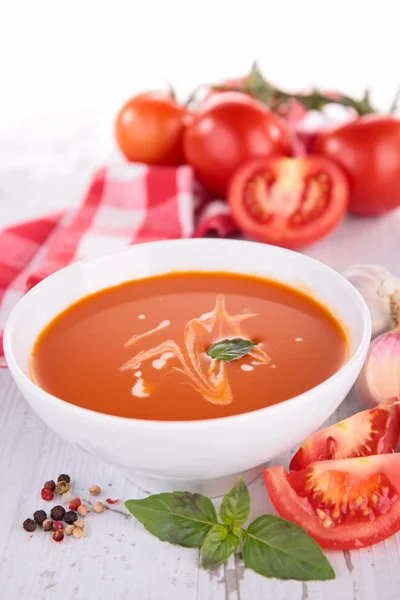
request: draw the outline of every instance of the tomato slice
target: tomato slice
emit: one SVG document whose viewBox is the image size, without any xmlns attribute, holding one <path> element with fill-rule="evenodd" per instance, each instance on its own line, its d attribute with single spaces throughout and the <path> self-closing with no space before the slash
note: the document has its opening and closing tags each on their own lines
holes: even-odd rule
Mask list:
<svg viewBox="0 0 400 600">
<path fill-rule="evenodd" d="M 290 470 L 300 470 L 317 461 L 336 459 L 341 459 L 388 453 L 395 451 L 400 433 L 400 420 L 397 406 L 389 406 L 385 404 L 380 404 L 374 408 L 360 412 L 336 424 L 318 431 L 305 441 L 293 458 L 290 464 Z"/>
<path fill-rule="evenodd" d="M 400 530 L 400 454 L 394 453 L 357 458 L 313 463 L 301 471 L 286 473 L 283 466 L 275 466 L 265 470 L 263 474 L 264 480 L 271 502 L 280 516 L 299 525 L 324 548 L 341 550 L 358 548 L 374 544 L 387 538 Z"/>
<path fill-rule="evenodd" d="M 240 229 L 256 240 L 290 248 L 297 248 L 316 241 L 324 236 L 336 226 L 344 215 L 348 204 L 349 188 L 346 176 L 341 169 L 329 160 L 319 156 L 311 156 L 298 158 L 274 157 L 252 160 L 241 167 L 233 177 L 230 183 L 228 198 L 234 219 Z"/>
</svg>

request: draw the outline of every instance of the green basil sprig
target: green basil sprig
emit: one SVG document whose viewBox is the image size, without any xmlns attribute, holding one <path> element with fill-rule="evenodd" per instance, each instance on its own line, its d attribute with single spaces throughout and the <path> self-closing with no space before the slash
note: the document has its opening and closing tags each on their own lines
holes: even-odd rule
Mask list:
<svg viewBox="0 0 400 600">
<path fill-rule="evenodd" d="M 242 545 L 243 559 L 245 566 L 266 577 L 273 577 L 281 579 L 312 580 L 329 580 L 335 578 L 335 573 L 317 543 L 300 527 L 288 521 L 272 515 L 265 515 L 258 518 L 249 525 L 247 529 L 242 528 L 250 515 L 250 496 L 246 485 L 240 476 L 232 488 L 224 497 L 218 514 L 223 523 L 219 523 L 214 506 L 210 499 L 200 494 L 193 494 L 186 492 L 176 492 L 153 495 L 141 500 L 127 500 L 124 505 L 148 531 L 163 541 L 191 548 L 196 547 L 201 548 L 201 560 L 203 568 L 207 569 L 226 561 Z"/>
</svg>

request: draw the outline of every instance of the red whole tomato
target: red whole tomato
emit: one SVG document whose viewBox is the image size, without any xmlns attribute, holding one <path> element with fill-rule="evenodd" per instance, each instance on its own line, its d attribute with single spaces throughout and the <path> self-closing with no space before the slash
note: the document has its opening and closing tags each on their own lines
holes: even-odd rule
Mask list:
<svg viewBox="0 0 400 600">
<path fill-rule="evenodd" d="M 367 115 L 323 133 L 316 142 L 316 152 L 332 159 L 344 169 L 348 176 L 350 185 L 349 209 L 353 214 L 366 216 L 383 214 L 400 206 L 400 119 L 390 116 Z"/>
<path fill-rule="evenodd" d="M 223 197 L 226 196 L 229 182 L 234 172 L 245 162 L 252 158 L 277 154 L 291 154 L 291 136 L 284 122 L 277 117 L 259 102 L 244 94 L 237 92 L 223 92 L 208 100 L 194 117 L 192 123 L 187 127 L 184 137 L 184 151 L 187 162 L 192 166 L 198 178 L 207 188 Z"/>
<path fill-rule="evenodd" d="M 238 170 L 231 181 L 228 198 L 234 220 L 241 230 L 256 240 L 293 249 L 307 245 L 321 238 L 331 231 L 342 218 L 347 208 L 348 194 L 348 185 L 346 177 L 336 165 L 323 157 L 309 156 L 310 157 L 292 158 L 274 157 L 249 161 Z"/>
<path fill-rule="evenodd" d="M 263 474 L 264 480 L 271 502 L 280 516 L 293 522 L 300 526 L 324 548 L 340 550 L 359 548 L 377 543 L 389 537 L 400 530 L 400 454 L 394 453 L 357 458 L 317 462 L 300 471 L 285 472 L 284 467 L 275 466 L 265 470 Z"/>
<path fill-rule="evenodd" d="M 121 151 L 129 161 L 160 165 L 178 165 L 184 163 L 183 148 L 183 135 L 185 126 L 186 110 L 174 101 L 171 97 L 155 92 L 141 94 L 130 99 L 121 109 L 117 117 L 115 125 L 115 134 L 117 143 Z"/>
<path fill-rule="evenodd" d="M 395 451 L 400 433 L 400 421 L 397 406 L 392 407 L 384 404 L 380 404 L 374 408 L 360 412 L 336 424 L 318 431 L 305 441 L 293 458 L 290 464 L 290 470 L 301 470 L 313 462 L 336 459 L 341 459 L 380 454 L 385 454 Z"/>
<path fill-rule="evenodd" d="M 274 112 L 290 123 L 295 123 L 301 120 L 307 112 L 305 106 L 294 98 L 290 98 L 285 102 L 278 105 L 275 110 L 273 107 Z M 233 91 L 234 90 L 241 91 L 248 82 L 248 76 L 240 77 L 226 80 L 221 83 L 221 87 L 226 87 Z M 205 101 L 217 94 L 228 93 L 225 90 L 211 89 L 205 97 Z M 258 97 L 249 92 L 248 95 L 256 98 Z M 273 105 L 273 98 L 270 103 Z"/>
</svg>

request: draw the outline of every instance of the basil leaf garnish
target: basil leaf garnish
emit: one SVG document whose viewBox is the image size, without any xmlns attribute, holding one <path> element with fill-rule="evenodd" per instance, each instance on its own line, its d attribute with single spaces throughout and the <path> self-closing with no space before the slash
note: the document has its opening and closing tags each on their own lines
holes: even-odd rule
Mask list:
<svg viewBox="0 0 400 600">
<path fill-rule="evenodd" d="M 245 539 L 242 552 L 245 566 L 266 577 L 274 577 L 280 579 L 292 579 L 304 581 L 313 580 L 329 580 L 335 578 L 335 574 L 331 566 L 318 545 L 302 528 L 286 520 L 270 515 L 264 515 L 252 522 L 245 533 Z"/>
<path fill-rule="evenodd" d="M 226 561 L 236 550 L 239 546 L 240 540 L 237 536 L 230 532 L 227 526 L 218 524 L 213 526 L 208 533 L 202 545 L 201 552 L 201 562 L 204 569 L 207 569 Z"/>
<path fill-rule="evenodd" d="M 239 338 L 234 338 L 232 339 L 223 339 L 211 345 L 207 351 L 207 355 L 216 360 L 221 360 L 227 362 L 239 359 L 248 354 L 256 344 L 251 340 Z"/>
<path fill-rule="evenodd" d="M 125 504 L 126 508 L 142 523 L 147 530 L 161 540 L 187 547 L 200 547 L 209 531 L 217 522 L 217 515 L 213 504 L 210 499 L 200 494 L 192 494 L 188 492 L 174 492 L 155 495 L 139 500 L 128 500 Z"/>
<path fill-rule="evenodd" d="M 239 477 L 232 488 L 224 497 L 220 506 L 219 515 L 224 524 L 232 526 L 241 526 L 247 521 L 250 511 L 250 496 L 246 485 L 242 477 Z"/>
</svg>

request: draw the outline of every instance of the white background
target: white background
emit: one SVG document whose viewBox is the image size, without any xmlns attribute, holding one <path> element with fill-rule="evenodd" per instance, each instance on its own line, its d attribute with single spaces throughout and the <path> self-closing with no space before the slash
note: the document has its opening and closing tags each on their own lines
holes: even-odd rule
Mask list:
<svg viewBox="0 0 400 600">
<path fill-rule="evenodd" d="M 267 76 L 283 85 L 297 87 L 313 83 L 358 94 L 366 86 L 372 86 L 377 103 L 384 107 L 400 80 L 398 67 L 399 44 L 399 11 L 395 1 L 328 1 L 266 0 L 260 1 L 188 0 L 98 1 L 72 0 L 68 2 L 3 0 L 0 37 L 2 118 L 69 108 L 98 110 L 110 115 L 127 96 L 140 89 L 162 86 L 166 79 L 174 83 L 184 95 L 198 83 L 245 72 L 255 57 L 259 59 Z"/>
<path fill-rule="evenodd" d="M 15 219 L 15 206 L 23 218 L 78 202 L 94 168 L 108 160 L 114 149 L 112 130 L 114 117 L 120 105 L 131 95 L 143 89 L 164 87 L 167 80 L 176 87 L 182 100 L 199 83 L 245 73 L 254 59 L 258 59 L 266 77 L 282 86 L 298 88 L 313 84 L 357 95 L 367 86 L 371 87 L 375 104 L 383 111 L 388 107 L 400 81 L 399 57 L 399 4 L 394 0 L 369 1 L 225 0 L 182 1 L 176 0 L 110 1 L 0 0 L 0 225 Z"/>
</svg>

